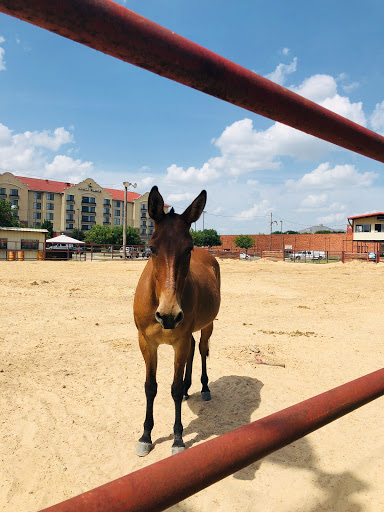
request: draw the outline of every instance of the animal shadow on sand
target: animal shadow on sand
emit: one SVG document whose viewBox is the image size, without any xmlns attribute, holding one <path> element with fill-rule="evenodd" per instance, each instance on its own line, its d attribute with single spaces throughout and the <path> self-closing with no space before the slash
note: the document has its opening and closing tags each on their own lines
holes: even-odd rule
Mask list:
<svg viewBox="0 0 384 512">
<path fill-rule="evenodd" d="M 215 381 L 210 381 L 209 386 L 213 400 L 206 402 L 202 400 L 200 392 L 191 394 L 188 400 L 183 403 L 183 408 L 189 407 L 196 416 L 184 429 L 183 434 L 186 439 L 193 435 L 195 436 L 185 442 L 186 448 L 189 448 L 198 442 L 205 441 L 213 436 L 217 436 L 228 432 L 251 422 L 251 416 L 255 410 L 259 407 L 261 399 L 259 395 L 264 384 L 257 379 L 251 377 L 231 375 L 222 377 Z M 160 438 L 155 441 L 154 445 L 173 439 L 172 435 Z M 246 479 L 255 478 L 248 473 Z"/>
<path fill-rule="evenodd" d="M 196 416 L 184 429 L 185 438 L 195 435 L 185 443 L 187 448 L 198 442 L 204 441 L 213 436 L 220 435 L 242 426 L 250 423 L 252 414 L 259 407 L 261 400 L 260 394 L 264 383 L 252 377 L 230 375 L 222 377 L 215 381 L 209 383 L 212 396 L 211 402 L 203 402 L 199 392 L 190 395 L 190 399 L 183 403 L 183 408 L 189 407 Z M 330 473 L 321 469 L 321 465 L 315 451 L 307 436 L 248 466 L 232 475 L 239 480 L 253 480 L 262 463 L 267 462 L 286 468 L 290 467 L 312 472 L 314 479 L 314 484 L 321 490 L 323 495 L 315 506 L 309 508 L 305 505 L 299 508 L 296 512 L 363 512 L 363 508 L 353 497 L 359 493 L 363 493 L 370 487 L 367 483 L 359 479 L 351 471 L 344 471 L 337 473 Z M 156 440 L 155 444 L 174 439 L 171 435 Z"/>
</svg>

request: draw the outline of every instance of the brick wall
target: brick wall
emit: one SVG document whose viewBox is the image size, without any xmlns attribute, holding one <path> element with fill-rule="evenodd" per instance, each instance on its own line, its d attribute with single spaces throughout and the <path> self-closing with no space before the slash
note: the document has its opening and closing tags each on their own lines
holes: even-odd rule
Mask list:
<svg viewBox="0 0 384 512">
<path fill-rule="evenodd" d="M 285 235 L 249 235 L 254 239 L 255 243 L 254 250 L 279 250 L 284 249 L 286 245 L 291 245 L 293 250 L 313 250 L 337 252 L 343 251 L 352 252 L 352 245 L 353 233 L 334 233 L 330 234 L 307 234 Z M 216 247 L 216 249 L 236 250 L 240 250 L 235 247 L 234 240 L 237 235 L 222 235 L 221 238 L 223 244 L 222 247 Z M 356 244 L 354 250 L 356 253 Z M 374 250 L 369 247 L 368 250 Z M 372 244 L 366 244 L 370 246 Z"/>
</svg>

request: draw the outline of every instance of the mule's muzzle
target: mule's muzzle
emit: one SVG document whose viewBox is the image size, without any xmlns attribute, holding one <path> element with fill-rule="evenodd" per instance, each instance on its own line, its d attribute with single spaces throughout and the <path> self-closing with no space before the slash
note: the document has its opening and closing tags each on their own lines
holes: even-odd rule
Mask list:
<svg viewBox="0 0 384 512">
<path fill-rule="evenodd" d="M 180 322 L 182 321 L 184 316 L 182 311 L 179 312 L 176 316 L 171 314 L 168 314 L 162 315 L 157 311 L 155 315 L 155 317 L 156 321 L 160 323 L 161 327 L 164 329 L 175 329 Z"/>
</svg>

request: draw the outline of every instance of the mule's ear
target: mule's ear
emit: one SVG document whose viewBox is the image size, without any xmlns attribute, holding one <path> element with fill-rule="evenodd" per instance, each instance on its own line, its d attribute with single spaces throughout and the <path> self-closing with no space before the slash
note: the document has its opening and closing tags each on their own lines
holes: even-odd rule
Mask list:
<svg viewBox="0 0 384 512">
<path fill-rule="evenodd" d="M 164 201 L 161 195 L 158 190 L 158 186 L 153 186 L 150 192 L 148 199 L 148 209 L 149 215 L 155 222 L 159 222 L 165 215 L 164 210 Z"/>
<path fill-rule="evenodd" d="M 206 204 L 207 197 L 207 193 L 204 189 L 199 195 L 184 212 L 181 216 L 183 217 L 186 222 L 190 225 L 198 220 L 202 213 Z"/>
</svg>

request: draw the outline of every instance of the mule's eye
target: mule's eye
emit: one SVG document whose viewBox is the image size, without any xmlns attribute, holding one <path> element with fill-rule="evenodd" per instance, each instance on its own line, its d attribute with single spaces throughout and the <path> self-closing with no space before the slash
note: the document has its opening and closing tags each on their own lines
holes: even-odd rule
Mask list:
<svg viewBox="0 0 384 512">
<path fill-rule="evenodd" d="M 150 250 L 152 255 L 156 255 L 157 253 L 157 251 L 155 247 L 151 246 L 150 245 Z"/>
</svg>

